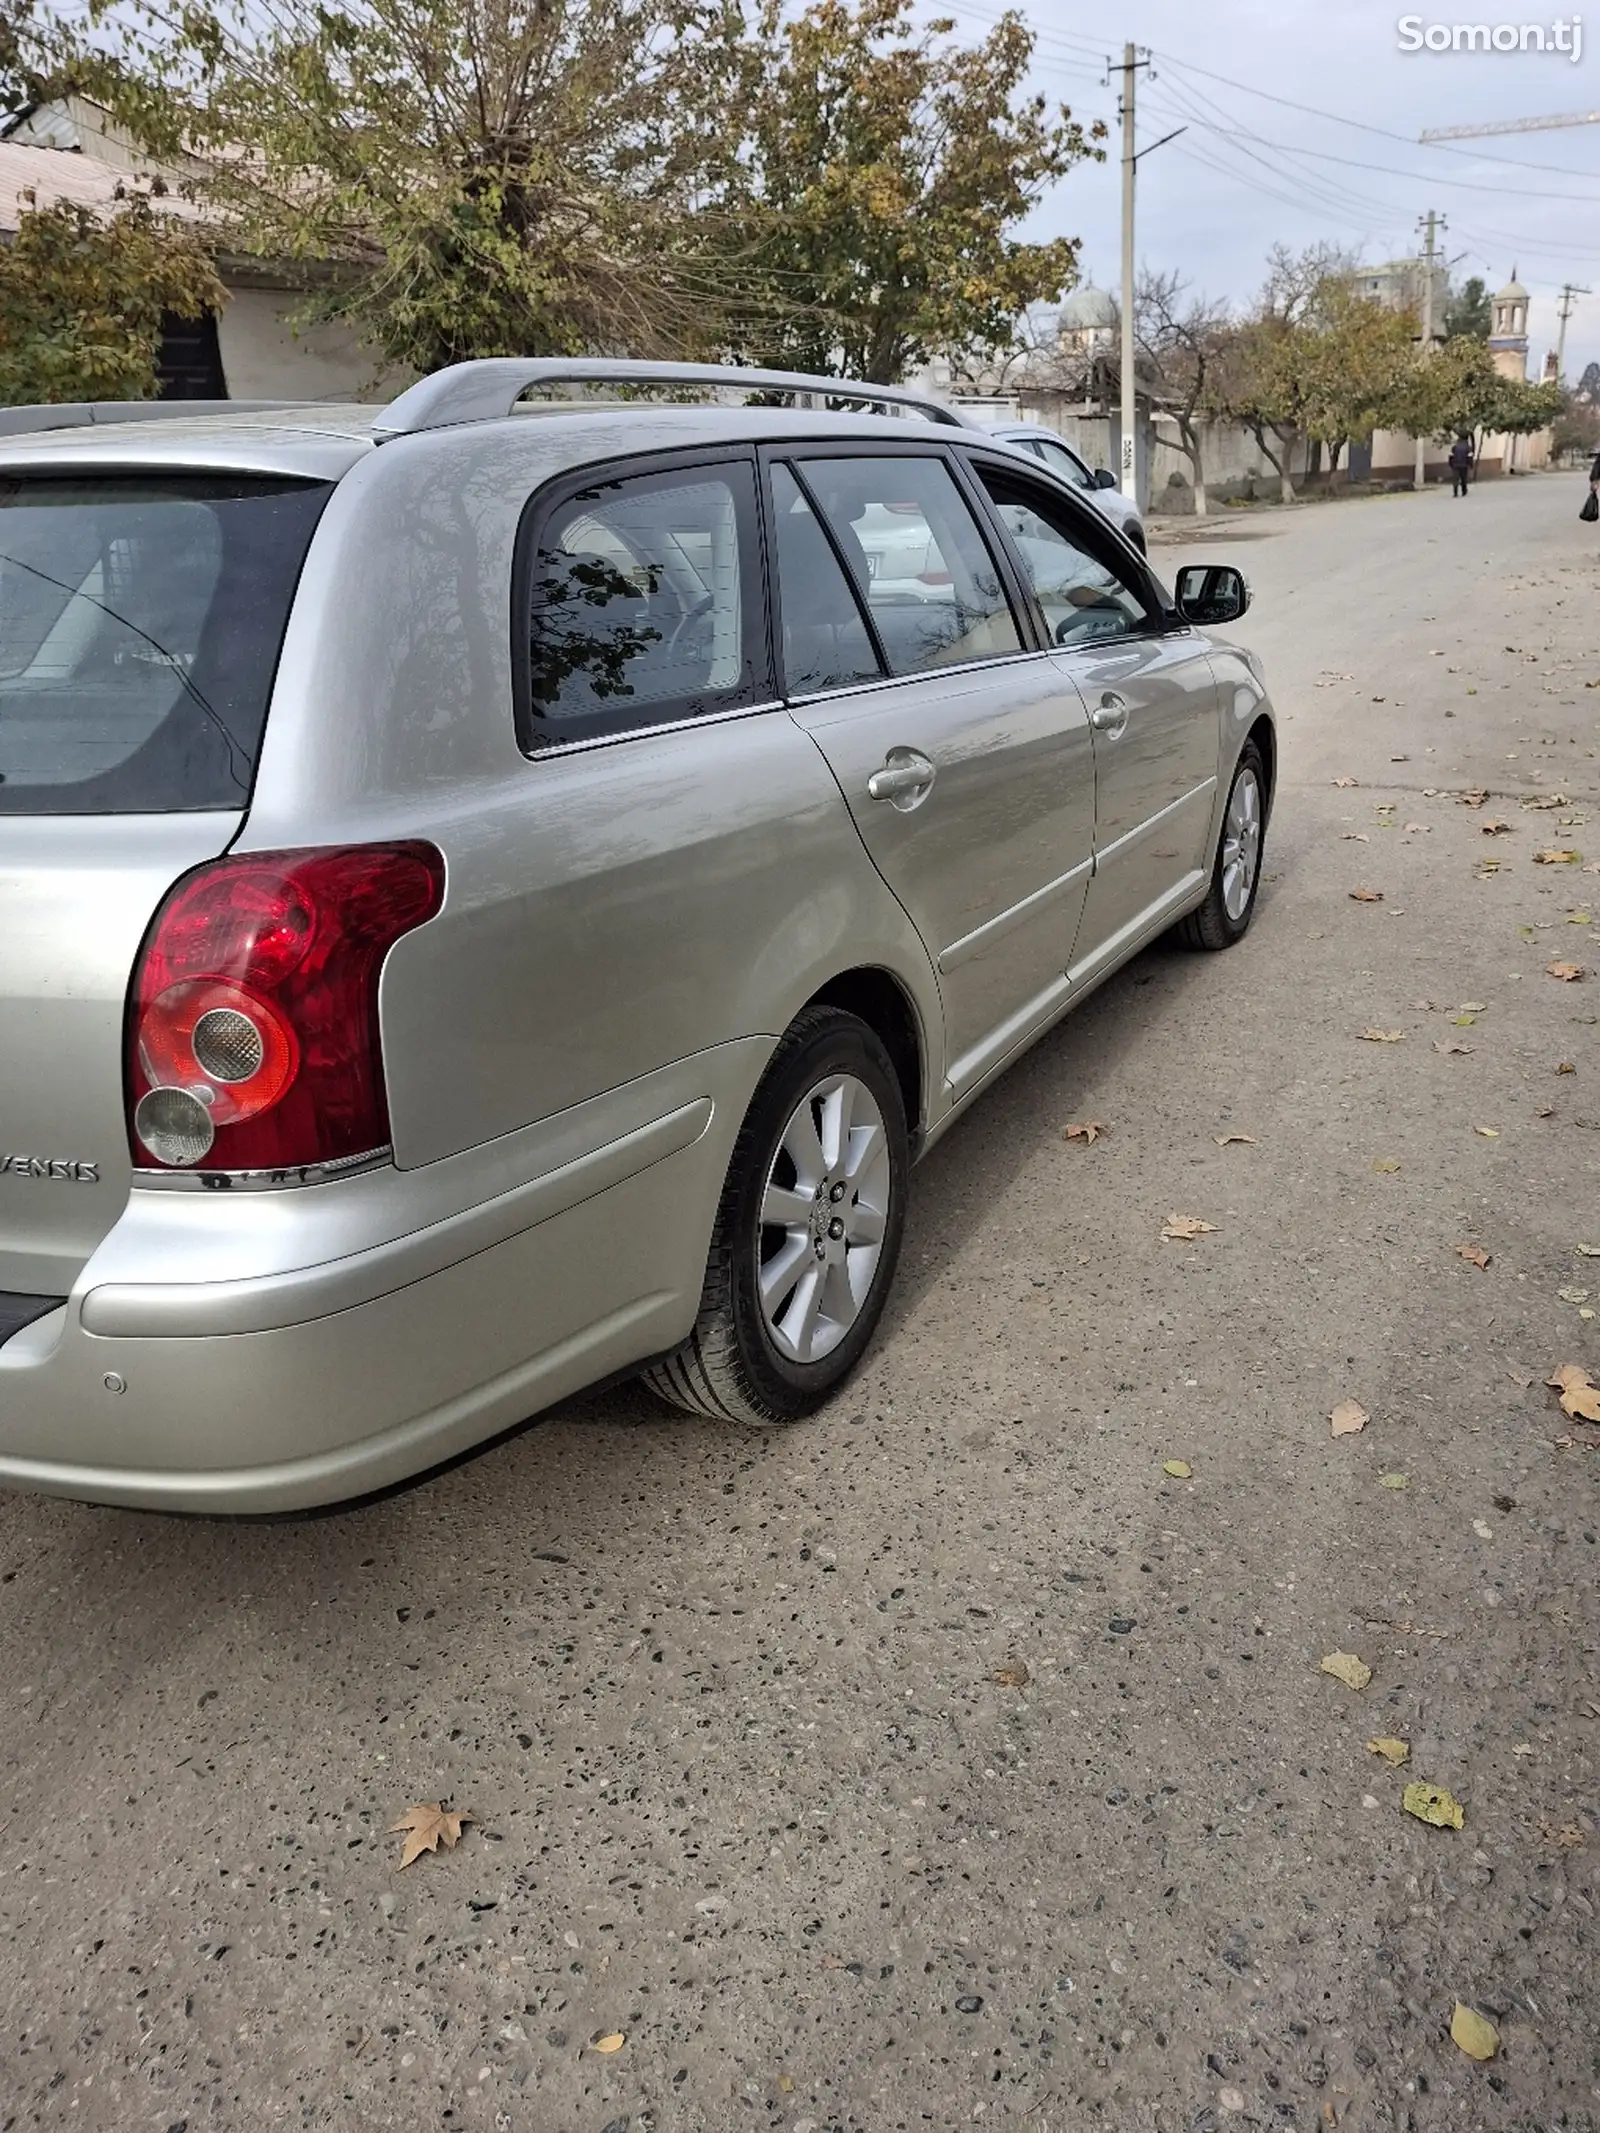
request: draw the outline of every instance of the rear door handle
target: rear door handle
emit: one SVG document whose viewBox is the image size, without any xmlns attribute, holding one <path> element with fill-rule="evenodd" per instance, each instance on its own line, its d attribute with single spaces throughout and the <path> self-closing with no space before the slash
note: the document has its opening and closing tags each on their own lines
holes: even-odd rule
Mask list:
<svg viewBox="0 0 1600 2133">
<path fill-rule="evenodd" d="M 1129 708 L 1127 700 L 1112 692 L 1106 692 L 1089 712 L 1089 721 L 1094 731 L 1114 737 L 1122 732 L 1128 722 Z"/>
<path fill-rule="evenodd" d="M 937 769 L 932 761 L 918 751 L 907 748 L 894 748 L 889 751 L 884 764 L 867 779 L 868 796 L 906 811 L 919 804 L 933 784 Z"/>
</svg>

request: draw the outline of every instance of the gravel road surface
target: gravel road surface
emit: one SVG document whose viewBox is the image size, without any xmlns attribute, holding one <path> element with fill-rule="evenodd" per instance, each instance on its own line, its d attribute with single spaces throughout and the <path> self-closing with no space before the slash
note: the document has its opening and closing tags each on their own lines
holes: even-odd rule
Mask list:
<svg viewBox="0 0 1600 2133">
<path fill-rule="evenodd" d="M 760 1437 L 668 1415 L 631 1387 L 577 1402 L 430 1483 L 361 1509 L 298 1523 L 226 1525 L 0 1498 L 0 2127 L 244 2133 L 284 2127 L 554 2133 L 884 2133 L 975 2126 L 1027 2133 L 1277 2127 L 1591 2133 L 1600 2124 L 1599 1431 L 1567 1419 L 1543 1381 L 1560 1364 L 1599 1365 L 1600 1141 L 1600 554 L 1569 477 L 1224 519 L 1216 548 L 1247 567 L 1258 603 L 1238 632 L 1267 659 L 1284 752 L 1258 923 L 1231 955 L 1152 949 L 1033 1052 L 919 1170 L 897 1298 L 860 1379 L 816 1425 Z M 456 1847 L 398 1872 L 397 1814 L 441 1798 L 474 1815 Z M 1429 1827 L 1401 1807 L 1408 1781 L 1449 1788 L 1465 1827 Z M 1448 2035 L 1458 2000 L 1495 2024 L 1499 2055 L 1476 2063 Z M 1318 1670 L 1337 1651 L 1372 1669 L 1359 1691 Z M 1172 1213 L 1216 1225 L 1190 1243 L 1161 1240 Z M 1371 1419 L 1336 1439 L 1329 1415 L 1350 1399 Z M 1410 1742 L 1403 1768 L 1366 1748 L 1377 1736 Z"/>
</svg>

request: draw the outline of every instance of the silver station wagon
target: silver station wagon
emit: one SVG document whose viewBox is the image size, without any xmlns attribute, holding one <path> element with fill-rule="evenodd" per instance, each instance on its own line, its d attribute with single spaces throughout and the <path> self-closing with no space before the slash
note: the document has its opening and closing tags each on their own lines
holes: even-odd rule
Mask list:
<svg viewBox="0 0 1600 2133">
<path fill-rule="evenodd" d="M 678 1405 L 746 1425 L 795 1421 L 839 1386 L 871 1338 L 895 1272 L 912 1163 L 1011 1060 L 1144 943 L 1175 924 L 1194 946 L 1227 948 L 1250 926 L 1277 756 L 1272 713 L 1253 657 L 1203 633 L 1244 613 L 1244 581 L 1226 565 L 1183 569 L 1174 598 L 1084 496 L 1033 459 L 911 392 L 757 371 L 524 360 L 459 365 L 379 408 L 28 410 L 0 418 L 0 1482 L 87 1499 L 184 1510 L 277 1511 L 349 1498 L 417 1474 L 595 1382 L 633 1371 Z"/>
</svg>

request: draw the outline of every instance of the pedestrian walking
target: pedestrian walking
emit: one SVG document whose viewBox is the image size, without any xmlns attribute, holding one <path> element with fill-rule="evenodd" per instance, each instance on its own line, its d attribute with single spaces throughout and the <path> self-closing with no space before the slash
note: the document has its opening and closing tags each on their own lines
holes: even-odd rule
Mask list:
<svg viewBox="0 0 1600 2133">
<path fill-rule="evenodd" d="M 1451 472 L 1453 497 L 1465 497 L 1468 493 L 1468 486 L 1473 460 L 1473 447 L 1469 436 L 1465 433 L 1459 433 L 1449 449 L 1448 462 Z"/>
</svg>

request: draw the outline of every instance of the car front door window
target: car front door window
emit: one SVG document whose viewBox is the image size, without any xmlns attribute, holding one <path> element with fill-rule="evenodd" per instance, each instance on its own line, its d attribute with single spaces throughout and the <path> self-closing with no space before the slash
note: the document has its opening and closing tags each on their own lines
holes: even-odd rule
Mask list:
<svg viewBox="0 0 1600 2133">
<path fill-rule="evenodd" d="M 1027 484 L 987 467 L 981 475 L 1037 598 L 1054 644 L 1073 646 L 1142 634 L 1151 620 L 1142 596 L 1096 555 L 1072 523 L 1068 510 Z"/>
</svg>

